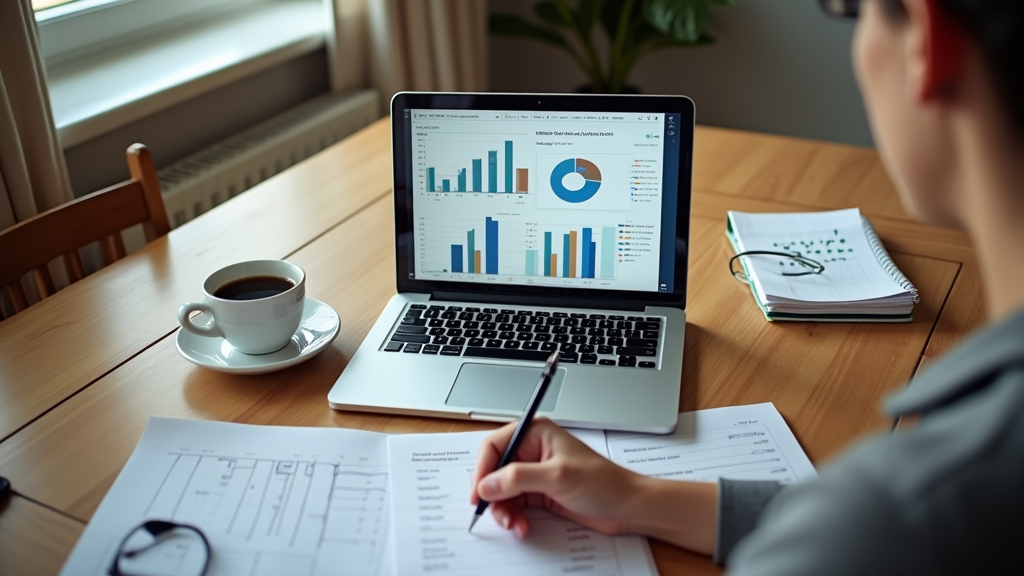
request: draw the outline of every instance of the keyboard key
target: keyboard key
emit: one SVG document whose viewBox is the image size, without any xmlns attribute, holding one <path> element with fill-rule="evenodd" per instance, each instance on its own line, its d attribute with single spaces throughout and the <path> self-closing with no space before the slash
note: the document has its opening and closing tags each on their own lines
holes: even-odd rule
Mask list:
<svg viewBox="0 0 1024 576">
<path fill-rule="evenodd" d="M 571 313 L 570 316 L 572 318 L 579 319 L 583 319 L 587 318 L 587 314 L 581 313 Z"/>
<path fill-rule="evenodd" d="M 557 334 L 553 336 L 553 341 L 559 343 L 564 343 L 569 342 L 570 338 L 569 334 Z"/>
<path fill-rule="evenodd" d="M 633 323 L 628 321 L 616 321 L 616 328 L 622 330 L 629 330 L 633 328 Z"/>
<path fill-rule="evenodd" d="M 462 321 L 470 321 L 474 319 L 474 314 L 470 312 L 463 312 L 458 315 L 458 319 Z"/>
<path fill-rule="evenodd" d="M 630 316 L 626 319 L 631 322 L 639 321 L 643 321 L 644 319 L 643 317 L 635 316 Z"/>
<path fill-rule="evenodd" d="M 511 322 L 517 324 L 522 324 L 526 322 L 528 317 L 520 315 L 516 314 L 518 315 L 513 315 L 511 319 Z"/>
<path fill-rule="evenodd" d="M 463 308 L 459 306 L 448 306 L 447 309 L 449 311 L 459 312 L 463 311 Z"/>
<path fill-rule="evenodd" d="M 497 330 L 498 327 L 497 323 L 493 322 L 483 322 L 480 327 L 484 330 Z"/>
<path fill-rule="evenodd" d="M 588 342 L 589 344 L 594 345 L 605 345 L 606 341 L 605 337 L 601 336 L 590 336 Z"/>
<path fill-rule="evenodd" d="M 559 362 L 564 364 L 567 363 L 578 363 L 579 359 L 579 355 L 576 353 L 565 353 L 559 352 Z"/>
<path fill-rule="evenodd" d="M 428 310 L 435 311 L 443 311 L 445 310 L 445 306 L 431 305 Z"/>
<path fill-rule="evenodd" d="M 542 334 L 540 333 L 546 334 L 550 333 L 552 327 L 545 325 L 534 325 L 533 328 L 533 332 L 537 334 Z"/>
<path fill-rule="evenodd" d="M 554 334 L 558 334 L 567 335 L 569 330 L 567 327 L 563 326 L 553 326 L 550 331 Z"/>
<path fill-rule="evenodd" d="M 443 336 L 445 333 L 445 329 L 440 327 L 436 328 L 434 328 L 430 329 L 429 334 L 429 335 L 434 336 Z"/>
<path fill-rule="evenodd" d="M 480 323 L 476 321 L 468 321 L 463 323 L 463 328 L 468 329 L 479 329 L 480 327 Z"/>
<path fill-rule="evenodd" d="M 569 314 L 562 312 L 555 312 L 551 315 L 556 318 L 567 318 Z"/>
<path fill-rule="evenodd" d="M 595 320 L 602 320 L 606 319 L 606 316 L 602 314 L 591 314 L 590 313 L 589 318 Z"/>
<path fill-rule="evenodd" d="M 597 320 L 585 319 L 586 320 L 581 320 L 580 326 L 586 328 L 596 328 L 597 324 Z"/>
<path fill-rule="evenodd" d="M 543 361 L 547 360 L 549 353 L 528 350 L 515 349 L 467 347 L 463 355 L 465 357 L 476 357 L 517 360 L 539 361 Z"/>
<path fill-rule="evenodd" d="M 545 319 L 543 317 L 537 316 L 533 316 L 529 318 L 529 322 L 527 322 L 531 325 L 541 325 L 543 324 Z"/>
<path fill-rule="evenodd" d="M 466 344 L 466 337 L 454 337 L 450 339 L 449 344 L 455 346 L 462 346 Z"/>
<path fill-rule="evenodd" d="M 576 336 L 571 336 L 570 342 L 574 344 L 587 344 L 588 341 L 586 336 L 578 335 L 574 335 Z"/>
<path fill-rule="evenodd" d="M 659 323 L 661 322 L 661 318 L 659 317 L 648 317 L 645 319 L 649 322 Z"/>
<path fill-rule="evenodd" d="M 657 355 L 657 350 L 653 348 L 635 347 L 629 347 L 621 346 L 616 349 L 616 354 L 623 356 L 653 357 Z"/>
<path fill-rule="evenodd" d="M 478 321 L 483 322 L 488 322 L 493 320 L 493 318 L 492 314 L 486 313 L 482 313 L 477 315 L 475 319 Z"/>
<path fill-rule="evenodd" d="M 511 318 L 510 314 L 503 313 L 495 316 L 494 320 L 499 323 L 508 323 Z"/>
<path fill-rule="evenodd" d="M 397 352 L 401 351 L 404 344 L 400 341 L 391 341 L 385 346 L 384 350 L 390 352 Z"/>
<path fill-rule="evenodd" d="M 576 353 L 576 346 L 571 343 L 564 343 L 559 346 L 559 352 L 572 353 Z"/>
<path fill-rule="evenodd" d="M 624 345 L 624 339 L 616 337 L 609 337 L 607 340 L 608 345 L 613 346 L 620 346 Z"/>
<path fill-rule="evenodd" d="M 532 334 L 531 334 L 527 332 L 518 332 L 516 335 L 516 340 L 521 341 L 530 341 L 532 338 Z"/>
<path fill-rule="evenodd" d="M 642 368 L 654 368 L 656 367 L 654 362 L 648 361 L 642 361 L 638 363 L 638 366 Z"/>
<path fill-rule="evenodd" d="M 481 347 L 485 345 L 485 340 L 481 338 L 471 338 L 468 343 L 469 346 Z"/>
<path fill-rule="evenodd" d="M 481 334 L 482 337 L 486 339 L 494 339 L 498 337 L 498 332 L 495 330 L 484 330 Z"/>
<path fill-rule="evenodd" d="M 626 338 L 626 346 L 635 347 L 652 348 L 656 349 L 658 344 L 657 340 L 650 339 L 646 339 Z"/>
<path fill-rule="evenodd" d="M 418 318 L 404 317 L 401 322 L 403 325 L 422 326 L 427 326 L 427 319 L 423 318 Z"/>
<path fill-rule="evenodd" d="M 503 331 L 510 331 L 515 330 L 515 324 L 510 323 L 506 322 L 507 323 L 502 323 L 498 325 L 498 330 Z"/>
<path fill-rule="evenodd" d="M 540 333 L 542 334 L 534 334 L 533 337 L 534 340 L 540 342 L 550 342 L 553 337 L 549 334 Z"/>
<path fill-rule="evenodd" d="M 458 312 L 448 310 L 450 311 L 441 312 L 439 318 L 447 320 L 452 320 L 457 318 Z"/>
<path fill-rule="evenodd" d="M 439 317 L 440 313 L 440 311 L 432 309 L 426 311 L 423 315 L 424 318 L 435 319 Z"/>
<path fill-rule="evenodd" d="M 501 331 L 498 337 L 502 340 L 513 340 L 516 336 L 515 332 L 509 331 Z"/>
<path fill-rule="evenodd" d="M 636 322 L 633 328 L 640 330 L 660 330 L 660 324 L 658 323 L 648 321 L 646 322 Z"/>
<path fill-rule="evenodd" d="M 621 338 L 623 337 L 623 330 L 615 328 L 617 329 L 610 329 L 606 330 L 606 336 L 610 337 Z"/>
<path fill-rule="evenodd" d="M 586 329 L 579 327 L 573 327 L 575 328 L 570 328 L 569 331 L 570 335 L 577 336 L 582 336 L 586 334 Z"/>
<path fill-rule="evenodd" d="M 593 345 L 586 344 L 579 346 L 579 352 L 583 354 L 592 354 L 596 353 L 596 347 Z"/>
<path fill-rule="evenodd" d="M 598 346 L 598 352 L 599 354 L 608 355 L 613 354 L 613 349 L 611 346 L 601 345 L 602 346 Z"/>
<path fill-rule="evenodd" d="M 545 342 L 541 344 L 541 350 L 547 352 L 552 352 L 558 350 L 558 344 L 551 342 Z"/>
<path fill-rule="evenodd" d="M 609 320 L 613 320 L 617 321 L 621 320 L 625 320 L 625 317 L 621 315 L 609 315 L 608 318 Z"/>
<path fill-rule="evenodd" d="M 652 330 L 646 330 L 642 332 L 642 338 L 649 339 L 657 339 L 659 336 L 659 332 Z"/>
<path fill-rule="evenodd" d="M 440 346 L 436 345 L 428 344 L 430 345 L 424 345 L 422 351 L 423 354 L 436 354 L 440 351 Z"/>
<path fill-rule="evenodd" d="M 412 304 L 409 309 L 418 310 L 424 310 L 428 307 L 427 306 L 422 304 Z"/>
<path fill-rule="evenodd" d="M 545 324 L 549 326 L 560 326 L 562 323 L 562 318 L 550 317 L 545 320 Z"/>
<path fill-rule="evenodd" d="M 603 359 L 599 360 L 599 365 L 606 366 L 615 366 L 616 364 L 617 363 L 613 360 L 607 359 Z"/>
<path fill-rule="evenodd" d="M 551 316 L 550 312 L 543 311 L 539 311 L 535 313 L 535 316 L 540 317 L 549 317 Z"/>
<path fill-rule="evenodd" d="M 462 326 L 462 322 L 458 320 L 449 320 L 445 322 L 445 327 L 448 328 L 461 328 Z"/>
<path fill-rule="evenodd" d="M 443 346 L 440 351 L 440 355 L 453 356 L 460 356 L 462 352 L 462 348 L 459 346 L 452 346 Z"/>
<path fill-rule="evenodd" d="M 516 312 L 515 310 L 507 309 L 503 309 L 499 312 L 502 314 L 507 314 L 509 315 L 516 314 Z"/>
<path fill-rule="evenodd" d="M 585 364 L 596 364 L 598 360 L 597 355 L 593 354 L 582 354 L 580 359 L 580 363 Z"/>
<path fill-rule="evenodd" d="M 477 313 L 481 311 L 480 308 L 474 307 L 466 307 L 464 311 L 469 312 Z"/>
<path fill-rule="evenodd" d="M 522 349 L 527 350 L 539 350 L 541 343 L 534 341 L 528 341 L 522 343 Z"/>
<path fill-rule="evenodd" d="M 423 315 L 423 310 L 413 309 L 409 309 L 406 313 L 405 317 L 413 319 L 419 318 Z"/>
<path fill-rule="evenodd" d="M 637 360 L 635 356 L 619 356 L 618 361 L 618 366 L 636 366 Z"/>
<path fill-rule="evenodd" d="M 533 327 L 528 324 L 516 324 L 514 329 L 518 332 L 532 332 L 533 328 Z"/>
<path fill-rule="evenodd" d="M 572 318 L 568 318 L 563 320 L 563 325 L 566 326 L 571 327 L 575 327 L 579 326 L 580 321 L 578 319 Z"/>
<path fill-rule="evenodd" d="M 598 328 L 610 329 L 614 328 L 614 321 L 608 320 L 601 320 L 598 324 Z"/>
<path fill-rule="evenodd" d="M 502 347 L 505 349 L 516 349 L 520 348 L 520 343 L 515 340 L 508 340 L 504 342 Z"/>
<path fill-rule="evenodd" d="M 625 337 L 628 339 L 631 338 L 642 338 L 642 332 L 638 330 L 624 330 L 623 332 Z"/>
<path fill-rule="evenodd" d="M 463 336 L 470 338 L 476 338 L 481 335 L 481 331 L 473 329 L 468 329 L 463 332 Z"/>
<path fill-rule="evenodd" d="M 531 311 L 527 311 L 521 310 L 516 313 L 523 316 L 532 316 L 533 314 L 533 312 Z"/>
<path fill-rule="evenodd" d="M 446 331 L 445 335 L 450 337 L 454 337 L 463 336 L 463 330 L 458 328 L 451 328 Z"/>
<path fill-rule="evenodd" d="M 430 327 L 443 327 L 445 321 L 440 319 L 431 319 L 428 323 L 429 328 Z"/>
<path fill-rule="evenodd" d="M 593 336 L 605 336 L 605 330 L 601 328 L 589 328 L 587 332 L 588 335 Z"/>
<path fill-rule="evenodd" d="M 428 330 L 426 326 L 418 326 L 400 325 L 397 329 L 396 333 L 407 334 L 426 334 Z"/>
<path fill-rule="evenodd" d="M 403 351 L 405 353 L 419 353 L 421 349 L 422 345 L 415 343 L 411 343 L 406 345 Z"/>
<path fill-rule="evenodd" d="M 498 309 L 494 308 L 483 308 L 483 313 L 491 314 L 495 314 L 498 313 Z"/>
<path fill-rule="evenodd" d="M 432 343 L 438 345 L 443 345 L 448 344 L 448 337 L 444 336 L 435 336 L 431 342 Z"/>
<path fill-rule="evenodd" d="M 495 339 L 488 339 L 486 343 L 486 347 L 489 348 L 499 348 L 501 347 L 503 343 L 501 340 Z"/>
<path fill-rule="evenodd" d="M 431 338 L 426 335 L 416 335 L 400 334 L 396 334 L 391 337 L 391 342 L 403 342 L 426 343 L 430 343 Z"/>
</svg>

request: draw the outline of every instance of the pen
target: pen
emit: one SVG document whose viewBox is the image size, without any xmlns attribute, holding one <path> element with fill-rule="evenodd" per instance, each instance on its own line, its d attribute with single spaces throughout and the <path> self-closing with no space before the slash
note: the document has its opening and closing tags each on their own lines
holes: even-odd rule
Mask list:
<svg viewBox="0 0 1024 576">
<path fill-rule="evenodd" d="M 509 443 L 495 470 L 505 467 L 515 455 L 522 440 L 526 435 L 536 412 L 552 380 L 558 365 L 558 352 L 554 351 L 548 358 L 540 378 L 524 413 L 517 426 Z M 481 499 L 478 504 L 469 528 L 470 532 L 490 503 Z"/>
</svg>

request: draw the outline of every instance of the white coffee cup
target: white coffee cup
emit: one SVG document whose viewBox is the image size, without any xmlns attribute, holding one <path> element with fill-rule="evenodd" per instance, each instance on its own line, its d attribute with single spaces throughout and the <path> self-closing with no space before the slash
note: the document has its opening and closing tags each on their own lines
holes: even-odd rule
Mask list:
<svg viewBox="0 0 1024 576">
<path fill-rule="evenodd" d="M 211 274 L 203 283 L 203 302 L 189 302 L 181 306 L 178 312 L 178 320 L 184 329 L 201 336 L 223 338 L 239 351 L 248 354 L 263 354 L 276 351 L 286 346 L 298 329 L 302 319 L 305 293 L 305 273 L 299 266 L 280 260 L 259 260 L 232 264 Z M 205 325 L 197 324 L 190 315 L 199 310 L 211 318 Z"/>
</svg>

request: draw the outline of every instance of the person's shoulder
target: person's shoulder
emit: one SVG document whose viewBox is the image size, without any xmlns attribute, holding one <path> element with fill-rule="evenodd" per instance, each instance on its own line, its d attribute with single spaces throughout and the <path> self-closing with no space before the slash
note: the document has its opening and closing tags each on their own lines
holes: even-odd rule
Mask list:
<svg viewBox="0 0 1024 576">
<path fill-rule="evenodd" d="M 822 469 L 820 478 L 783 490 L 769 506 L 748 542 L 740 542 L 729 565 L 758 566 L 757 574 L 997 573 L 1015 560 L 1005 556 L 1017 547 L 1010 541 L 1017 532 L 1010 529 L 1024 504 L 1024 409 L 1024 366 L 1007 366 L 993 375 L 989 384 L 928 414 L 917 426 L 890 434 L 878 434 L 860 443 Z M 761 570 L 774 565 L 776 570 Z"/>
</svg>

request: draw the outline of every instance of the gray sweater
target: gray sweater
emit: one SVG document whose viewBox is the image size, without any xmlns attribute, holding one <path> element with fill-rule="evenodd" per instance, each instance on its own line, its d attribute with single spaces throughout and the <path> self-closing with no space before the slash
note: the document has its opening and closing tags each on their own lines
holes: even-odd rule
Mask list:
<svg viewBox="0 0 1024 576">
<path fill-rule="evenodd" d="M 720 481 L 717 561 L 726 561 L 730 575 L 761 575 L 1024 574 L 1024 503 L 1024 314 L 1023 310 L 1007 320 L 977 334 L 953 352 L 931 365 L 906 388 L 887 399 L 886 411 L 893 416 L 919 414 L 922 419 L 915 428 L 865 439 L 824 468 L 817 479 L 783 489 L 775 482 Z"/>
</svg>

